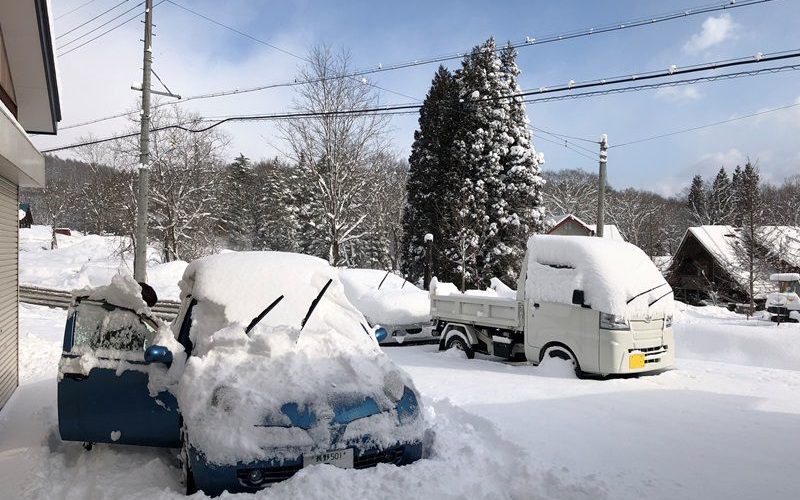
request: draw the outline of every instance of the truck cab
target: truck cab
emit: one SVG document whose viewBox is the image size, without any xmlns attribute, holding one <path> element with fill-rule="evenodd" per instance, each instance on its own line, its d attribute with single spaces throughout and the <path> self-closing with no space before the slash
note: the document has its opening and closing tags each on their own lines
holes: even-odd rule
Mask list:
<svg viewBox="0 0 800 500">
<path fill-rule="evenodd" d="M 508 359 L 524 359 L 536 365 L 551 357 L 571 360 L 578 374 L 606 375 L 650 372 L 671 367 L 674 363 L 674 337 L 672 331 L 673 302 L 671 289 L 650 259 L 635 245 L 593 237 L 537 235 L 531 238 L 515 291 L 495 286 L 488 290 L 459 292 L 453 285 L 435 282 L 431 289 L 431 312 L 434 328 L 440 338 L 440 349 L 460 348 L 470 356 L 480 352 Z"/>
</svg>

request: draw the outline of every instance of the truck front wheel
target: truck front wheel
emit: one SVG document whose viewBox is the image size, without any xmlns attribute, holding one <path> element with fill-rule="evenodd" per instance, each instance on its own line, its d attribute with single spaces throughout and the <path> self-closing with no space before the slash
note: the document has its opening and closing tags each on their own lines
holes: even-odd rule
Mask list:
<svg viewBox="0 0 800 500">
<path fill-rule="evenodd" d="M 549 347 L 543 351 L 540 356 L 540 365 L 548 359 L 552 358 L 565 360 L 572 364 L 575 374 L 579 378 L 583 378 L 584 375 L 576 358 L 572 352 L 567 348 L 556 345 Z"/>
<path fill-rule="evenodd" d="M 464 352 L 468 359 L 473 359 L 475 354 L 475 353 L 471 346 L 468 345 L 461 336 L 457 335 L 453 335 L 448 339 L 446 341 L 445 346 L 445 350 L 450 350 L 448 349 L 454 348 Z"/>
</svg>

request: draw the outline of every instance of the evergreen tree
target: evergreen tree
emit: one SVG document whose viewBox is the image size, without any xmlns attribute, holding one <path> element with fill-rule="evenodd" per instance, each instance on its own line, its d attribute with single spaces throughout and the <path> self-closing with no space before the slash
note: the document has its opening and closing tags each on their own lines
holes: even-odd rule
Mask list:
<svg viewBox="0 0 800 500">
<path fill-rule="evenodd" d="M 737 178 L 737 186 L 736 213 L 740 220 L 739 258 L 746 268 L 748 275 L 748 292 L 750 303 L 750 314 L 754 312 L 755 308 L 754 299 L 754 287 L 761 262 L 760 262 L 758 234 L 762 222 L 763 208 L 759 185 L 760 179 L 758 169 L 748 160 L 743 170 L 741 170 Z"/>
<path fill-rule="evenodd" d="M 509 116 L 507 98 L 507 82 L 493 37 L 483 44 L 475 47 L 465 59 L 456 74 L 464 109 L 464 116 L 455 143 L 455 157 L 463 177 L 460 196 L 461 208 L 454 220 L 458 224 L 456 240 L 449 245 L 449 252 L 461 265 L 462 282 L 471 286 L 487 285 L 496 263 L 496 255 L 508 253 L 500 237 L 499 216 L 504 211 L 503 188 L 504 167 L 501 158 L 508 149 L 509 137 L 505 126 Z"/>
<path fill-rule="evenodd" d="M 241 153 L 227 168 L 226 183 L 223 220 L 223 224 L 227 227 L 229 240 L 232 247 L 241 250 L 253 250 L 258 228 L 258 214 L 260 197 L 258 191 L 259 186 L 256 182 L 252 164 L 250 160 Z"/>
<path fill-rule="evenodd" d="M 692 181 L 687 197 L 687 208 L 693 223 L 699 225 L 706 224 L 708 220 L 706 206 L 706 193 L 704 183 L 702 177 L 699 175 L 695 175 Z"/>
<path fill-rule="evenodd" d="M 730 224 L 731 223 L 735 226 L 740 226 L 742 222 L 741 214 L 738 210 L 741 196 L 743 173 L 741 167 L 737 165 L 732 175 L 731 190 L 731 205 L 733 208 Z"/>
<path fill-rule="evenodd" d="M 708 193 L 706 208 L 709 224 L 717 225 L 721 225 L 729 224 L 732 218 L 732 205 L 731 207 L 732 192 L 731 181 L 724 167 L 721 167 L 716 176 Z"/>
<path fill-rule="evenodd" d="M 501 190 L 497 201 L 491 208 L 490 218 L 497 223 L 497 246 L 493 249 L 488 249 L 490 258 L 484 258 L 486 275 L 499 277 L 513 286 L 518 276 L 520 263 L 524 257 L 528 236 L 542 229 L 543 221 L 542 196 L 541 192 L 544 182 L 539 173 L 542 156 L 536 153 L 532 145 L 529 124 L 523 98 L 517 95 L 522 92 L 517 79 L 520 72 L 516 64 L 516 52 L 509 43 L 501 52 L 500 56 L 504 87 L 503 92 L 514 97 L 501 100 L 507 114 L 501 133 L 506 139 L 505 144 L 501 149 Z"/>
<path fill-rule="evenodd" d="M 419 129 L 415 132 L 409 160 L 408 179 L 406 185 L 407 199 L 402 218 L 403 233 L 402 246 L 402 273 L 415 283 L 424 274 L 424 235 L 430 233 L 434 235 L 433 269 L 440 279 L 453 280 L 455 270 L 443 253 L 434 250 L 454 238 L 448 231 L 450 226 L 446 223 L 452 214 L 453 200 L 458 200 L 460 185 L 453 156 L 454 134 L 458 127 L 459 99 L 457 82 L 450 71 L 440 65 L 434 77 L 430 89 L 420 110 Z"/>
</svg>

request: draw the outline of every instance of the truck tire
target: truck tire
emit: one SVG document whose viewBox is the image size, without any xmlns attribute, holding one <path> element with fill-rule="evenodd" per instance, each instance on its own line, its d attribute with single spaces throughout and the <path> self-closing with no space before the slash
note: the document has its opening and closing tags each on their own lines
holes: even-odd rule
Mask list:
<svg viewBox="0 0 800 500">
<path fill-rule="evenodd" d="M 542 351 L 540 356 L 539 365 L 547 358 L 557 358 L 572 362 L 575 374 L 579 378 L 584 378 L 584 375 L 576 358 L 572 352 L 567 348 L 562 346 L 557 345 L 546 348 Z"/>
<path fill-rule="evenodd" d="M 446 341 L 445 346 L 445 350 L 448 350 L 452 348 L 455 348 L 464 352 L 468 359 L 474 359 L 475 353 L 471 346 L 467 344 L 461 336 L 457 335 L 453 335 L 448 339 Z"/>
</svg>

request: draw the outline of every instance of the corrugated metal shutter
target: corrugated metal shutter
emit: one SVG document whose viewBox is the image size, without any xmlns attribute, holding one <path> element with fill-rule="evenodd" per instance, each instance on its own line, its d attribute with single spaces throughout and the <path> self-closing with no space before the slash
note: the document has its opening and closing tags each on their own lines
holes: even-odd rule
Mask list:
<svg viewBox="0 0 800 500">
<path fill-rule="evenodd" d="M 0 176 L 0 409 L 8 401 L 18 384 L 18 187 L 13 183 Z"/>
</svg>

